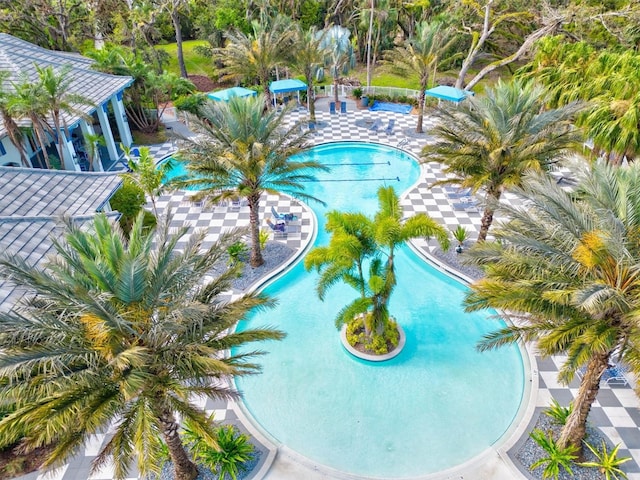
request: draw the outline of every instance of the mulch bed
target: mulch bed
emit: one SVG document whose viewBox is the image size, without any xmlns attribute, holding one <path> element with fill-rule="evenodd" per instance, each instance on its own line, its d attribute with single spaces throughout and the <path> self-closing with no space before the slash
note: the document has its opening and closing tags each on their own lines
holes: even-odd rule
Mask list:
<svg viewBox="0 0 640 480">
<path fill-rule="evenodd" d="M 212 80 L 206 75 L 189 75 L 188 77 L 190 81 L 192 81 L 196 87 L 197 90 L 201 92 L 207 92 L 218 89 L 220 85 Z"/>
</svg>

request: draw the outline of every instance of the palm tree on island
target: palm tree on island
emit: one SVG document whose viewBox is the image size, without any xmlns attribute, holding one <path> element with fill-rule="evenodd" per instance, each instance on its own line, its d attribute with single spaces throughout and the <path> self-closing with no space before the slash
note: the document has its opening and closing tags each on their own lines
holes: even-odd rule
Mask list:
<svg viewBox="0 0 640 480">
<path fill-rule="evenodd" d="M 357 290 L 360 296 L 340 310 L 335 320 L 337 328 L 347 324 L 347 338 L 363 346 L 367 350 L 377 354 L 384 354 L 397 346 L 397 328 L 389 312 L 388 306 L 391 295 L 397 283 L 394 259 L 397 249 L 413 238 L 435 236 L 444 250 L 448 248 L 449 242 L 447 231 L 428 216 L 421 213 L 403 220 L 403 211 L 394 187 L 381 187 L 378 191 L 378 211 L 373 218 L 360 213 L 328 212 L 326 230 L 332 235 L 328 245 L 314 248 L 305 258 L 305 269 L 314 269 L 320 273 L 317 286 L 318 297 L 324 299 L 327 289 L 341 281 Z"/>
<path fill-rule="evenodd" d="M 274 302 L 264 295 L 248 294 L 234 301 L 222 301 L 218 295 L 228 289 L 237 271 L 231 268 L 212 280 L 211 269 L 225 258 L 226 248 L 240 238 L 242 230 L 225 234 L 207 250 L 203 248 L 205 232 L 195 233 L 182 251 L 175 247 L 188 230 L 185 226 L 174 236 L 169 235 L 169 217 L 155 233 L 143 228 L 143 215 L 138 215 L 127 242 L 117 224 L 101 213 L 88 230 L 67 219 L 63 239 L 53 239 L 57 255 L 43 268 L 30 265 L 19 256 L 0 255 L 0 276 L 28 290 L 27 300 L 11 312 L 0 312 L 0 341 L 2 378 L 0 396 L 11 411 L 0 420 L 0 444 L 9 445 L 20 442 L 26 452 L 44 445 L 54 445 L 42 465 L 46 468 L 61 465 L 108 425 L 116 429 L 93 463 L 94 471 L 112 461 L 116 480 L 125 478 L 135 461 L 142 477 L 160 473 L 165 447 L 172 462 L 175 480 L 193 480 L 199 472 L 179 437 L 179 417 L 213 442 L 215 427 L 206 411 L 193 403 L 196 396 L 226 399 L 239 395 L 229 384 L 231 377 L 257 373 L 260 367 L 252 360 L 260 351 L 234 355 L 231 349 L 251 342 L 284 338 L 283 332 L 268 328 L 229 332 L 252 311 L 271 307 Z"/>
</svg>

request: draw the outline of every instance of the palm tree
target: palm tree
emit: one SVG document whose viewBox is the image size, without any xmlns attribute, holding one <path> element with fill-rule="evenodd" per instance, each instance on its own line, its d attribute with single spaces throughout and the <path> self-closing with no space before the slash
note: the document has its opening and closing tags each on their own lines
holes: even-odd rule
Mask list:
<svg viewBox="0 0 640 480">
<path fill-rule="evenodd" d="M 272 104 L 272 98 L 269 89 L 270 75 L 274 68 L 285 63 L 291 43 L 293 32 L 284 16 L 277 16 L 272 22 L 264 23 L 252 22 L 252 33 L 248 35 L 237 30 L 226 34 L 227 44 L 225 48 L 214 49 L 214 56 L 224 64 L 221 80 L 226 80 L 230 79 L 238 81 L 257 78 L 258 82 L 263 88 L 267 100 L 266 105 L 270 108 Z"/>
<path fill-rule="evenodd" d="M 328 52 L 324 63 L 329 67 L 332 78 L 333 76 L 334 92 L 334 100 L 337 106 L 339 101 L 338 92 L 339 79 L 342 74 L 346 74 L 349 70 L 355 66 L 355 54 L 350 39 L 350 31 L 347 29 L 338 25 L 334 25 L 325 31 L 321 45 L 324 50 Z"/>
<path fill-rule="evenodd" d="M 205 411 L 194 404 L 194 396 L 207 395 L 216 398 L 233 398 L 238 395 L 227 383 L 231 377 L 259 372 L 259 366 L 249 360 L 260 351 L 234 355 L 231 349 L 250 342 L 283 338 L 284 334 L 272 328 L 229 333 L 233 326 L 251 311 L 272 306 L 273 302 L 263 295 L 249 294 L 231 302 L 219 300 L 218 295 L 229 288 L 236 271 L 230 270 L 210 281 L 211 268 L 222 262 L 228 246 L 239 239 L 243 231 L 230 232 L 201 254 L 205 232 L 195 233 L 183 250 L 175 247 L 187 230 L 186 226 L 175 236 L 168 235 L 170 217 L 155 234 L 143 228 L 143 215 L 138 216 L 126 243 L 122 231 L 104 215 L 97 215 L 89 231 L 66 219 L 64 240 L 53 239 L 57 255 L 45 268 L 29 265 L 21 257 L 6 255 L 0 258 L 0 276 L 28 289 L 31 297 L 18 310 L 0 313 L 0 347 L 3 353 L 0 365 L 3 378 L 19 380 L 0 382 L 0 395 L 15 406 L 14 412 L 0 420 L 0 441 L 12 443 L 21 439 L 26 450 L 47 444 L 55 445 L 43 466 L 59 465 L 102 428 L 115 424 L 115 431 L 92 465 L 96 469 L 112 459 L 117 479 L 125 478 L 134 459 L 143 477 L 160 471 L 162 444 L 166 445 L 178 480 L 194 480 L 198 471 L 179 439 L 177 414 L 212 439 L 214 427 Z"/>
<path fill-rule="evenodd" d="M 485 337 L 479 346 L 480 351 L 518 342 L 537 341 L 537 349 L 545 356 L 566 354 L 567 358 L 559 373 L 560 380 L 567 384 L 580 368 L 585 368 L 574 405 L 559 438 L 560 449 L 572 445 L 580 448 L 585 432 L 587 416 L 599 390 L 600 380 L 610 361 L 624 360 L 636 374 L 640 372 L 640 331 L 637 320 L 640 303 L 640 245 L 637 240 L 640 229 L 640 165 L 633 164 L 629 169 L 619 169 L 605 164 L 582 168 L 578 173 L 579 182 L 574 194 L 566 193 L 548 176 L 531 174 L 516 192 L 527 201 L 527 209 L 522 209 L 501 205 L 500 209 L 510 220 L 493 231 L 497 241 L 477 244 L 468 253 L 471 262 L 485 268 L 486 277 L 474 283 L 465 303 L 468 311 L 492 308 L 510 312 L 517 321 Z"/>
<path fill-rule="evenodd" d="M 71 91 L 72 78 L 69 75 L 71 68 L 70 66 L 62 67 L 58 73 L 50 66 L 43 68 L 35 65 L 42 88 L 43 97 L 42 100 L 44 102 L 53 122 L 53 127 L 58 140 L 57 141 L 58 151 L 61 164 L 65 169 L 69 169 L 69 165 L 65 165 L 64 147 L 63 142 L 64 135 L 62 131 L 62 114 L 67 113 L 86 117 L 85 113 L 80 110 L 78 106 L 85 105 L 92 105 L 91 101 L 85 97 Z"/>
<path fill-rule="evenodd" d="M 0 91 L 0 115 L 10 141 L 19 153 L 22 165 L 26 167 L 32 167 L 27 157 L 22 131 L 9 111 L 12 93 L 3 88 Z M 9 72 L 4 71 L 0 71 L 0 85 L 3 85 L 9 76 Z"/>
<path fill-rule="evenodd" d="M 639 130 L 640 100 L 637 94 L 640 84 L 640 55 L 632 51 L 614 52 L 610 50 L 599 50 L 586 42 L 567 42 L 564 36 L 542 38 L 538 45 L 536 55 L 532 62 L 518 73 L 527 78 L 533 78 L 547 87 L 551 92 L 550 100 L 552 105 L 563 105 L 576 100 L 589 102 L 589 108 L 577 118 L 576 124 L 584 129 L 586 137 L 593 141 L 595 155 L 604 157 L 618 166 L 626 156 L 631 161 L 640 154 L 640 137 Z M 588 83 L 583 80 L 589 78 Z"/>
<path fill-rule="evenodd" d="M 139 157 L 135 158 L 131 155 L 131 149 L 122 145 L 121 146 L 128 161 L 129 172 L 122 174 L 122 177 L 128 179 L 142 190 L 147 198 L 151 201 L 154 216 L 158 219 L 158 213 L 156 203 L 156 198 L 162 194 L 166 187 L 167 179 L 167 173 L 175 166 L 171 160 L 167 160 L 156 166 L 154 157 L 151 155 L 149 147 L 139 147 Z"/>
<path fill-rule="evenodd" d="M 299 124 L 286 125 L 285 118 L 289 110 L 285 108 L 280 113 L 273 110 L 265 112 L 265 97 L 261 95 L 253 98 L 231 98 L 229 102 L 209 102 L 201 107 L 199 116 L 191 118 L 192 124 L 201 135 L 184 138 L 184 147 L 180 152 L 180 157 L 189 161 L 187 167 L 194 177 L 179 184 L 201 190 L 193 197 L 197 200 L 205 198 L 214 203 L 227 199 L 246 198 L 250 211 L 251 251 L 251 265 L 257 267 L 264 263 L 261 253 L 259 238 L 260 225 L 259 214 L 259 201 L 263 193 L 282 193 L 303 199 L 318 200 L 304 193 L 303 182 L 315 180 L 311 173 L 318 169 L 327 170 L 320 163 L 310 160 L 291 161 L 290 157 L 305 148 L 308 132 L 302 133 Z"/>
<path fill-rule="evenodd" d="M 324 300 L 328 289 L 340 281 L 344 282 L 359 291 L 361 298 L 366 298 L 365 261 L 376 254 L 376 247 L 371 220 L 366 215 L 359 213 L 332 211 L 327 213 L 326 231 L 332 234 L 328 245 L 315 247 L 305 256 L 304 265 L 307 270 L 313 269 L 320 273 L 316 289 L 319 299 Z M 337 325 L 342 325 L 344 321 L 340 315 L 336 320 Z"/>
<path fill-rule="evenodd" d="M 417 26 L 413 37 L 406 40 L 403 46 L 387 51 L 386 60 L 396 68 L 408 74 L 417 74 L 420 82 L 420 93 L 418 99 L 419 114 L 416 129 L 417 133 L 423 133 L 423 125 L 425 94 L 432 76 L 435 72 L 435 68 L 441 60 L 441 57 L 451 45 L 454 39 L 451 32 L 438 22 L 420 22 Z"/>
<path fill-rule="evenodd" d="M 393 187 L 381 187 L 378 191 L 378 211 L 373 219 L 374 229 L 374 237 L 379 250 L 386 259 L 384 266 L 384 287 L 378 292 L 373 306 L 372 319 L 372 327 L 379 334 L 383 332 L 388 319 L 388 304 L 389 298 L 396 284 L 396 276 L 394 259 L 396 250 L 413 238 L 422 237 L 435 237 L 444 250 L 448 249 L 449 243 L 448 231 L 427 215 L 422 213 L 414 215 L 405 220 L 403 218 L 403 211 L 398 197 Z"/>
<path fill-rule="evenodd" d="M 394 260 L 396 250 L 412 238 L 435 236 L 443 247 L 448 248 L 448 235 L 446 230 L 425 214 L 421 213 L 404 220 L 399 200 L 393 187 L 382 187 L 378 190 L 379 210 L 372 219 L 361 213 L 345 213 L 334 211 L 328 213 L 327 231 L 332 233 L 329 245 L 313 248 L 305 258 L 305 269 L 314 269 L 320 273 L 316 289 L 320 299 L 324 299 L 327 289 L 341 281 L 357 290 L 361 296 L 340 311 L 336 318 L 336 326 L 352 322 L 358 314 L 368 314 L 365 329 L 368 335 L 378 336 L 383 335 L 390 318 L 388 304 L 396 283 L 396 274 Z M 369 266 L 367 279 L 364 271 L 368 261 Z"/>
<path fill-rule="evenodd" d="M 531 83 L 516 80 L 509 83 L 500 81 L 481 98 L 470 97 L 457 107 L 439 107 L 435 113 L 438 123 L 434 130 L 436 142 L 423 147 L 422 155 L 423 161 L 436 161 L 444 164 L 444 172 L 453 176 L 442 183 L 452 183 L 472 188 L 474 192 L 484 188 L 486 195 L 485 204 L 478 241 L 484 241 L 492 223 L 495 209 L 504 190 L 520 185 L 524 172 L 530 169 L 547 171 L 580 144 L 580 132 L 571 125 L 571 120 L 582 107 L 575 103 L 551 110 L 544 110 L 546 94 L 542 88 Z"/>
<path fill-rule="evenodd" d="M 46 168 L 51 169 L 47 147 L 51 143 L 47 138 L 47 130 L 52 131 L 46 122 L 46 118 L 48 111 L 48 106 L 43 86 L 41 82 L 32 82 L 27 76 L 18 83 L 12 83 L 14 92 L 9 98 L 7 104 L 7 110 L 8 114 L 11 118 L 20 119 L 24 118 L 29 120 L 36 140 L 41 149 Z"/>
<path fill-rule="evenodd" d="M 100 163 L 100 155 L 99 146 L 105 146 L 106 142 L 103 135 L 92 133 L 85 133 L 83 137 L 89 164 L 89 171 L 94 171 L 94 163 Z"/>
<path fill-rule="evenodd" d="M 295 37 L 293 42 L 292 53 L 290 64 L 297 70 L 304 74 L 307 87 L 307 98 L 310 117 L 310 122 L 315 122 L 315 106 L 313 96 L 313 85 L 314 77 L 321 75 L 322 67 L 326 53 L 323 47 L 322 48 L 324 31 L 319 31 L 313 26 L 305 32 L 299 25 L 295 31 Z"/>
</svg>

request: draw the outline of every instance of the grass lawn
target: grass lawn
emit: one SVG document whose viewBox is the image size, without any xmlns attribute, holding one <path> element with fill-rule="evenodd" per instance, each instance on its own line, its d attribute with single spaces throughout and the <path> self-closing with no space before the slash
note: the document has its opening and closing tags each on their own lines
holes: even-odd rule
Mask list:
<svg viewBox="0 0 640 480">
<path fill-rule="evenodd" d="M 406 75 L 401 75 L 393 71 L 393 69 L 388 66 L 378 66 L 374 71 L 372 77 L 372 86 L 404 88 L 416 90 L 419 90 L 420 86 L 419 79 L 417 75 L 413 73 Z M 357 75 L 363 85 L 366 85 L 366 66 L 362 70 L 362 75 Z"/>
<path fill-rule="evenodd" d="M 402 75 L 395 73 L 389 65 L 380 65 L 373 71 L 372 86 L 405 88 L 417 90 L 420 88 L 418 76 L 416 74 Z M 208 45 L 205 40 L 191 40 L 183 42 L 183 47 L 187 71 L 191 75 L 203 75 L 215 78 L 213 61 L 198 54 L 193 51 L 194 47 L 198 45 Z M 176 44 L 172 43 L 155 47 L 169 53 L 171 58 L 167 70 L 179 75 L 179 69 L 177 61 Z M 509 73 L 505 68 L 498 71 L 486 78 L 473 90 L 477 93 L 481 93 L 487 85 L 492 85 L 501 74 L 510 77 Z M 358 78 L 362 84 L 366 86 L 366 65 L 359 65 L 345 76 Z M 316 83 L 316 85 L 331 84 L 333 80 L 328 76 L 325 81 Z M 448 74 L 442 74 L 450 78 L 456 75 Z"/>
<path fill-rule="evenodd" d="M 212 77 L 214 73 L 213 61 L 209 58 L 204 57 L 198 54 L 193 51 L 194 47 L 201 45 L 208 45 L 207 41 L 201 40 L 183 41 L 183 51 L 188 74 L 193 75 L 203 75 Z M 166 70 L 173 73 L 180 75 L 177 57 L 177 48 L 175 43 L 155 46 L 156 48 L 168 52 L 171 58 Z"/>
</svg>

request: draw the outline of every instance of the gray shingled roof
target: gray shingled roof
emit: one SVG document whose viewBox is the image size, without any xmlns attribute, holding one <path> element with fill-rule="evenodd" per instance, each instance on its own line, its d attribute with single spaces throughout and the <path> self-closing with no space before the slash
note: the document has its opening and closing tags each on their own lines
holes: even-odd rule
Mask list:
<svg viewBox="0 0 640 480">
<path fill-rule="evenodd" d="M 42 68 L 51 66 L 57 71 L 66 65 L 72 67 L 69 74 L 73 80 L 70 87 L 71 92 L 84 96 L 94 105 L 79 105 L 78 110 L 86 114 L 90 113 L 116 93 L 122 90 L 132 83 L 131 77 L 106 74 L 91 69 L 93 60 L 80 55 L 66 52 L 51 51 L 4 33 L 0 33 L 0 71 L 9 71 L 9 76 L 2 85 L 2 90 L 12 90 L 12 83 L 19 83 L 26 77 L 34 81 L 38 78 L 35 64 Z M 74 123 L 81 117 L 75 115 L 65 115 L 64 120 L 68 126 Z M 0 137 L 6 133 L 4 126 L 0 121 Z"/>
<path fill-rule="evenodd" d="M 57 171 L 35 169 L 0 167 L 0 253 L 18 254 L 32 264 L 41 265 L 54 250 L 51 239 L 59 227 L 61 215 L 65 214 L 80 222 L 88 222 L 111 196 L 120 185 L 121 179 L 113 173 L 92 173 Z M 0 279 L 0 310 L 10 310 L 24 293 L 22 289 Z"/>
</svg>

